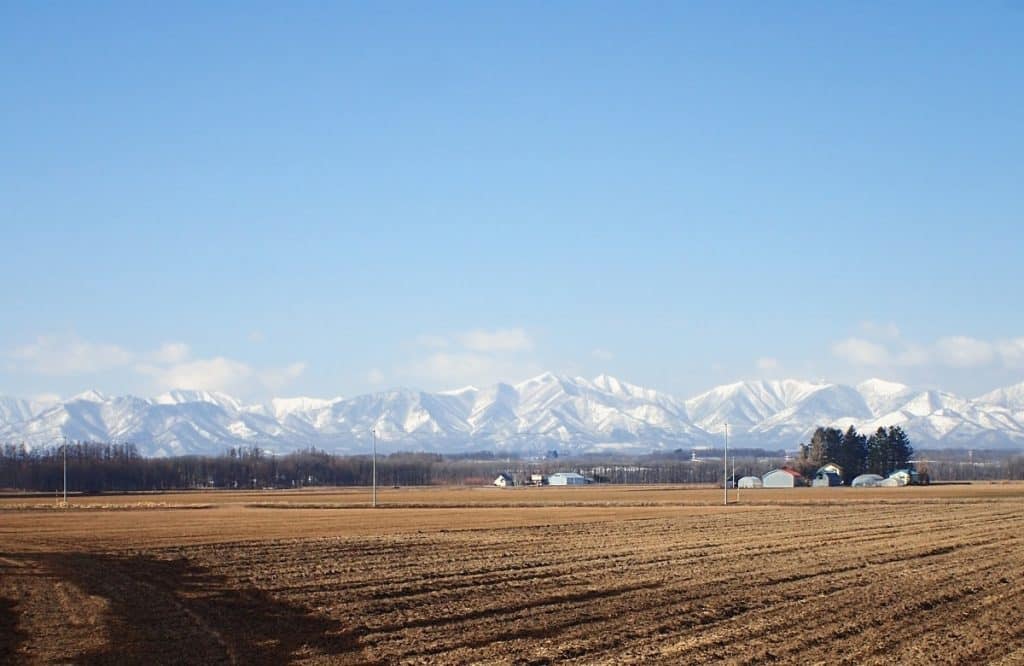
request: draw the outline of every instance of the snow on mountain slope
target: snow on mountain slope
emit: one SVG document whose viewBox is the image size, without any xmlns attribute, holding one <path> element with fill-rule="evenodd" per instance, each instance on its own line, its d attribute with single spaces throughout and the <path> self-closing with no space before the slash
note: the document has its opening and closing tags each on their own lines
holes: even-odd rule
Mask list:
<svg viewBox="0 0 1024 666">
<path fill-rule="evenodd" d="M 884 414 L 893 411 L 906 402 L 914 392 L 910 387 L 903 384 L 877 379 L 869 379 L 857 385 L 856 388 L 874 415 Z"/>
<path fill-rule="evenodd" d="M 1024 447 L 1024 410 L 1018 409 L 1024 385 L 1002 389 L 972 401 L 936 390 L 919 390 L 875 378 L 854 387 L 794 380 L 741 382 L 717 387 L 685 401 L 605 375 L 590 380 L 546 373 L 519 383 L 432 393 L 400 388 L 346 399 L 288 398 L 250 406 L 224 393 L 175 390 L 149 400 L 131 396 L 109 397 L 92 390 L 44 409 L 14 398 L 0 398 L 0 442 L 24 442 L 30 446 L 52 445 L 64 438 L 133 442 L 147 455 L 218 454 L 232 446 L 256 446 L 281 452 L 312 446 L 334 452 L 368 452 L 374 430 L 381 451 L 414 450 L 453 451 L 481 449 L 539 451 L 555 448 L 573 451 L 600 450 L 640 451 L 721 444 L 726 421 L 735 445 L 765 448 L 791 448 L 806 440 L 817 425 L 856 426 L 864 432 L 895 424 L 905 428 L 917 447 L 969 446 Z"/>
<path fill-rule="evenodd" d="M 248 410 L 260 413 L 266 413 L 278 419 L 283 419 L 292 415 L 302 417 L 330 406 L 343 400 L 339 397 L 331 399 L 323 399 L 299 396 L 294 398 L 275 398 L 271 400 L 268 406 L 260 405 Z"/>
<path fill-rule="evenodd" d="M 724 429 L 724 423 L 739 429 L 750 428 L 781 411 L 793 406 L 825 385 L 793 380 L 777 381 L 747 381 L 720 386 L 686 401 L 685 408 L 693 423 L 708 431 L 716 432 Z"/>
<path fill-rule="evenodd" d="M 827 384 L 820 386 L 805 395 L 795 404 L 780 411 L 749 429 L 751 435 L 765 437 L 772 441 L 806 441 L 817 425 L 841 425 L 845 423 L 857 423 L 874 417 L 873 413 L 860 392 L 848 386 Z"/>
<path fill-rule="evenodd" d="M 0 396 L 0 427 L 10 424 L 20 423 L 30 419 L 35 415 L 29 401 L 11 397 Z"/>
<path fill-rule="evenodd" d="M 207 403 L 217 405 L 232 411 L 240 411 L 243 406 L 241 402 L 235 398 L 226 394 L 218 392 L 189 390 L 174 390 L 160 395 L 153 399 L 154 404 L 171 405 L 179 405 L 191 403 Z"/>
<path fill-rule="evenodd" d="M 978 397 L 977 402 L 995 405 L 1006 408 L 1014 412 L 1024 412 L 1024 382 L 1018 384 L 996 390 Z"/>
</svg>

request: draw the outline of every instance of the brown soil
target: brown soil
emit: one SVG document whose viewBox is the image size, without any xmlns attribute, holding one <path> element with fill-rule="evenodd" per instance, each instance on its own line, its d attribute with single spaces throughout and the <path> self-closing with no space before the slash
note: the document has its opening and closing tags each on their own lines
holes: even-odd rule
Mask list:
<svg viewBox="0 0 1024 666">
<path fill-rule="evenodd" d="M 490 489 L 389 489 L 380 495 L 384 509 L 339 508 L 368 498 L 365 491 L 170 494 L 75 499 L 72 510 L 34 509 L 46 500 L 0 499 L 0 663 L 704 663 L 1024 663 L 1024 486 L 1009 484 L 868 490 L 844 489 L 741 491 L 740 505 L 720 506 L 721 491 L 674 488 Z"/>
</svg>

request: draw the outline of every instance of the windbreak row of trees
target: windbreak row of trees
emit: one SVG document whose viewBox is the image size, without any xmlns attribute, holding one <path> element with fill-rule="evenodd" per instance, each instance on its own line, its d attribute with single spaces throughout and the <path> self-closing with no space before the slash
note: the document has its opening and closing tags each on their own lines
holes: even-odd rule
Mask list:
<svg viewBox="0 0 1024 666">
<path fill-rule="evenodd" d="M 373 463 L 369 456 L 339 456 L 312 449 L 276 456 L 255 448 L 230 449 L 220 456 L 187 456 L 172 458 L 143 458 L 132 444 L 71 442 L 66 446 L 69 492 L 125 492 L 201 488 L 294 488 L 313 485 L 370 485 Z M 557 471 L 576 471 L 599 482 L 633 484 L 656 483 L 718 484 L 723 480 L 722 450 L 705 450 L 706 460 L 691 459 L 691 452 L 681 450 L 633 457 L 611 456 L 533 460 L 487 452 L 473 454 L 395 453 L 377 458 L 377 476 L 379 485 L 485 485 L 502 472 L 511 472 L 519 480 L 528 480 L 531 474 L 550 474 Z M 819 428 L 792 464 L 808 476 L 828 461 L 842 466 L 846 483 L 862 472 L 885 474 L 905 466 L 914 454 L 906 435 L 898 428 L 880 429 L 868 438 L 850 427 L 845 433 L 833 428 Z M 0 488 L 52 492 L 62 489 L 64 446 L 33 450 L 11 444 L 0 446 Z M 1024 479 L 1024 456 L 1008 454 L 942 451 L 929 453 L 937 459 L 928 461 L 927 470 L 933 481 Z M 730 450 L 729 473 L 737 476 L 758 475 L 785 463 L 783 451 Z"/>
<path fill-rule="evenodd" d="M 119 492 L 203 488 L 292 488 L 313 485 L 369 485 L 372 481 L 373 460 L 368 456 L 337 456 L 313 449 L 276 456 L 257 448 L 231 448 L 222 456 L 185 456 L 170 458 L 143 458 L 134 446 L 88 442 L 68 442 L 66 449 L 69 492 Z M 419 485 L 479 482 L 506 467 L 501 461 L 446 460 L 442 455 L 426 453 L 397 453 L 377 458 L 377 479 L 379 484 L 398 485 Z M 6 445 L 0 448 L 0 488 L 41 491 L 62 489 L 65 451 L 63 446 L 29 450 L 22 446 Z"/>
<path fill-rule="evenodd" d="M 804 476 L 813 475 L 818 468 L 827 463 L 835 463 L 843 469 L 843 481 L 847 484 L 860 474 L 871 473 L 885 476 L 898 469 L 906 468 L 914 454 L 914 450 L 906 433 L 898 426 L 891 426 L 887 429 L 880 427 L 870 437 L 859 433 L 853 425 L 844 432 L 833 427 L 817 427 L 809 443 L 801 444 L 800 456 L 794 465 Z"/>
</svg>

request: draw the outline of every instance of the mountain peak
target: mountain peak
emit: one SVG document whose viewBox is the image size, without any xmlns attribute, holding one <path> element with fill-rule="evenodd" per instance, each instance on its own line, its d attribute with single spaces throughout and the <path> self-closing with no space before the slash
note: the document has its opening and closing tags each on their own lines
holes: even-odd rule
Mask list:
<svg viewBox="0 0 1024 666">
<path fill-rule="evenodd" d="M 881 395 L 892 395 L 909 391 L 910 387 L 904 384 L 885 380 L 877 378 L 871 378 L 860 383 L 855 387 L 862 392 L 870 392 Z"/>
<path fill-rule="evenodd" d="M 152 400 L 155 404 L 166 405 L 177 405 L 191 403 L 208 403 L 237 410 L 242 408 L 242 402 L 227 394 L 215 391 L 211 391 L 180 389 L 174 389 L 158 396 Z"/>
<path fill-rule="evenodd" d="M 1006 408 L 1015 411 L 1024 411 L 1024 382 L 997 389 L 978 397 L 977 401 Z"/>
<path fill-rule="evenodd" d="M 89 389 L 73 396 L 66 401 L 69 402 L 79 402 L 77 401 L 85 402 L 102 403 L 108 400 L 107 396 L 94 389 Z"/>
<path fill-rule="evenodd" d="M 474 393 L 479 392 L 479 388 L 473 385 L 467 385 L 458 389 L 454 389 L 441 391 L 438 393 L 442 395 L 447 395 L 458 396 L 470 393 Z"/>
<path fill-rule="evenodd" d="M 764 448 L 791 448 L 808 437 L 815 426 L 841 424 L 869 432 L 882 425 L 900 424 L 919 448 L 965 447 L 979 444 L 1010 449 L 1024 444 L 1024 383 L 985 395 L 986 400 L 969 400 L 936 391 L 923 391 L 875 378 L 856 386 L 790 379 L 743 381 L 716 387 L 684 402 L 663 393 L 633 385 L 603 373 L 592 380 L 546 372 L 516 385 L 498 384 L 433 394 L 401 387 L 342 400 L 305 397 L 280 398 L 249 406 L 226 394 L 209 391 L 172 390 L 151 400 L 106 396 L 98 391 L 87 391 L 46 410 L 31 409 L 23 400 L 0 400 L 0 441 L 24 441 L 30 446 L 48 446 L 59 436 L 96 441 L 133 441 L 147 455 L 217 454 L 229 446 L 255 446 L 279 453 L 309 447 L 340 453 L 366 452 L 372 430 L 376 430 L 385 449 L 445 452 L 482 450 L 531 452 L 555 448 L 583 452 L 596 450 L 637 453 L 702 446 L 718 440 L 726 422 L 737 445 Z M 91 408 L 89 404 L 103 402 L 104 409 Z"/>
</svg>

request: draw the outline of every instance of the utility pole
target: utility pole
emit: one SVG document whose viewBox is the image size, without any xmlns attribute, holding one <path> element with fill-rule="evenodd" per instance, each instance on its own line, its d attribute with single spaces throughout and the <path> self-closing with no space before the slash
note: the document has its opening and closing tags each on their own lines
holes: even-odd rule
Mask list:
<svg viewBox="0 0 1024 666">
<path fill-rule="evenodd" d="M 725 423 L 725 441 L 723 461 L 723 504 L 728 506 L 728 423 Z"/>
<path fill-rule="evenodd" d="M 67 449 L 67 437 L 65 436 L 63 440 L 63 507 L 67 508 L 67 455 L 66 457 Z"/>
<path fill-rule="evenodd" d="M 372 456 L 372 507 L 376 509 L 377 503 L 377 489 L 376 460 L 376 436 L 375 429 L 371 429 L 373 458 Z"/>
<path fill-rule="evenodd" d="M 732 480 L 734 484 L 735 491 L 735 498 L 737 504 L 739 501 L 739 491 L 738 480 L 736 476 L 735 459 L 736 456 L 734 452 L 732 463 Z"/>
</svg>

